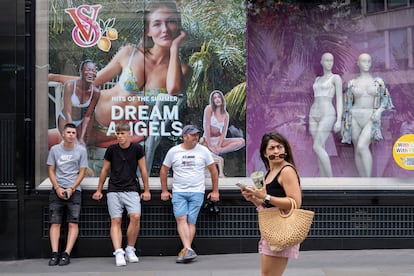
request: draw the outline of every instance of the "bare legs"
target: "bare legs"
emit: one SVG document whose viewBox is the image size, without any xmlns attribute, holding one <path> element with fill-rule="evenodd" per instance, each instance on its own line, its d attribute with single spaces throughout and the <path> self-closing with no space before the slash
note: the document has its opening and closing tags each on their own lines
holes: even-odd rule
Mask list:
<svg viewBox="0 0 414 276">
<path fill-rule="evenodd" d="M 219 155 L 230 152 L 236 151 L 240 149 L 245 146 L 245 142 L 244 138 L 239 138 L 225 138 L 221 146 L 220 147 L 217 145 L 211 147 L 210 150 L 214 153 Z"/>
<path fill-rule="evenodd" d="M 176 217 L 177 226 L 177 230 L 181 240 L 184 248 L 191 248 L 191 245 L 193 241 L 195 234 L 196 228 L 194 224 L 187 222 L 187 216 Z"/>
<path fill-rule="evenodd" d="M 73 248 L 78 236 L 79 230 L 78 224 L 74 223 L 69 223 L 68 226 L 68 231 L 67 242 L 65 250 L 66 253 L 70 254 Z M 51 224 L 49 233 L 51 245 L 52 252 L 59 252 L 59 242 L 60 236 L 61 224 Z"/>
<path fill-rule="evenodd" d="M 130 222 L 129 223 L 127 231 L 127 245 L 135 247 L 135 245 L 138 235 L 140 228 L 140 214 L 130 214 L 129 217 Z"/>
<path fill-rule="evenodd" d="M 219 173 L 219 177 L 223 177 L 225 176 L 224 173 L 224 158 L 213 153 L 212 152 L 213 156 L 213 159 L 216 164 L 217 164 Z"/>
<path fill-rule="evenodd" d="M 140 228 L 140 214 L 130 214 L 129 217 L 129 223 L 127 231 L 127 245 L 129 246 L 133 246 L 134 248 L 137 239 Z M 122 248 L 122 232 L 121 228 L 122 218 L 112 218 L 111 223 L 111 227 L 110 232 L 111 238 L 115 252 L 118 249 Z"/>
<path fill-rule="evenodd" d="M 261 271 L 262 269 L 261 275 L 264 276 L 282 276 L 287 266 L 288 262 L 288 258 L 271 256 L 261 254 Z"/>
<path fill-rule="evenodd" d="M 49 231 L 49 233 L 51 245 L 52 252 L 58 252 L 59 244 L 60 233 L 61 225 L 59 224 L 51 224 Z"/>
</svg>

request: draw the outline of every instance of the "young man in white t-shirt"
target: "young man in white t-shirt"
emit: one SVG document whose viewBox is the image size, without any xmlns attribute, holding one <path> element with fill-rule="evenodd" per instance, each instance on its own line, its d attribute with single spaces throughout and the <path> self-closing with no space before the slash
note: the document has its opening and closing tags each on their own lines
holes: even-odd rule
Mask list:
<svg viewBox="0 0 414 276">
<path fill-rule="evenodd" d="M 206 197 L 213 201 L 219 201 L 218 178 L 218 172 L 210 151 L 206 147 L 199 144 L 199 137 L 200 131 L 194 125 L 187 125 L 182 129 L 183 143 L 172 147 L 167 153 L 160 171 L 160 178 L 162 189 L 161 200 L 166 201 L 172 198 L 173 210 L 177 225 L 177 230 L 183 244 L 183 248 L 176 259 L 176 263 L 186 263 L 195 259 L 197 255 L 191 246 L 196 231 L 195 227 L 198 215 L 204 199 L 205 185 L 204 172 L 206 167 L 209 169 L 212 182 L 212 190 Z M 167 175 L 170 168 L 173 170 L 172 194 L 168 191 L 167 182 Z"/>
</svg>

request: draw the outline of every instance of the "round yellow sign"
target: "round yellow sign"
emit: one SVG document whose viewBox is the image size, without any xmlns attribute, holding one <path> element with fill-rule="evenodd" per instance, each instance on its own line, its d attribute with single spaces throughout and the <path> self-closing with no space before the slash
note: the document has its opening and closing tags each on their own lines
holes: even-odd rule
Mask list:
<svg viewBox="0 0 414 276">
<path fill-rule="evenodd" d="M 395 143 L 393 147 L 393 156 L 396 163 L 402 168 L 408 170 L 414 170 L 414 134 L 408 134 L 401 136 Z"/>
</svg>

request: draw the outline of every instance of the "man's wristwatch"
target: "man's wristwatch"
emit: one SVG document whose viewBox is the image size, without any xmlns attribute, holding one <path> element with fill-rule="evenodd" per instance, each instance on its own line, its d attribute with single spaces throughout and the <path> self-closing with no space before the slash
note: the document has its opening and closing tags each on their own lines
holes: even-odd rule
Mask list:
<svg viewBox="0 0 414 276">
<path fill-rule="evenodd" d="M 266 195 L 263 201 L 265 204 L 270 204 L 270 200 L 271 196 L 270 195 Z"/>
</svg>

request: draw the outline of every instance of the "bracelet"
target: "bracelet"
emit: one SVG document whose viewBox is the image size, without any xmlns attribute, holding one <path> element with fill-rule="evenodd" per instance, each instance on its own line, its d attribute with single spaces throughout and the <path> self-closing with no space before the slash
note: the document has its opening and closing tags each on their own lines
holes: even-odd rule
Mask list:
<svg viewBox="0 0 414 276">
<path fill-rule="evenodd" d="M 70 187 L 73 193 L 74 191 L 76 190 L 72 187 Z"/>
</svg>

